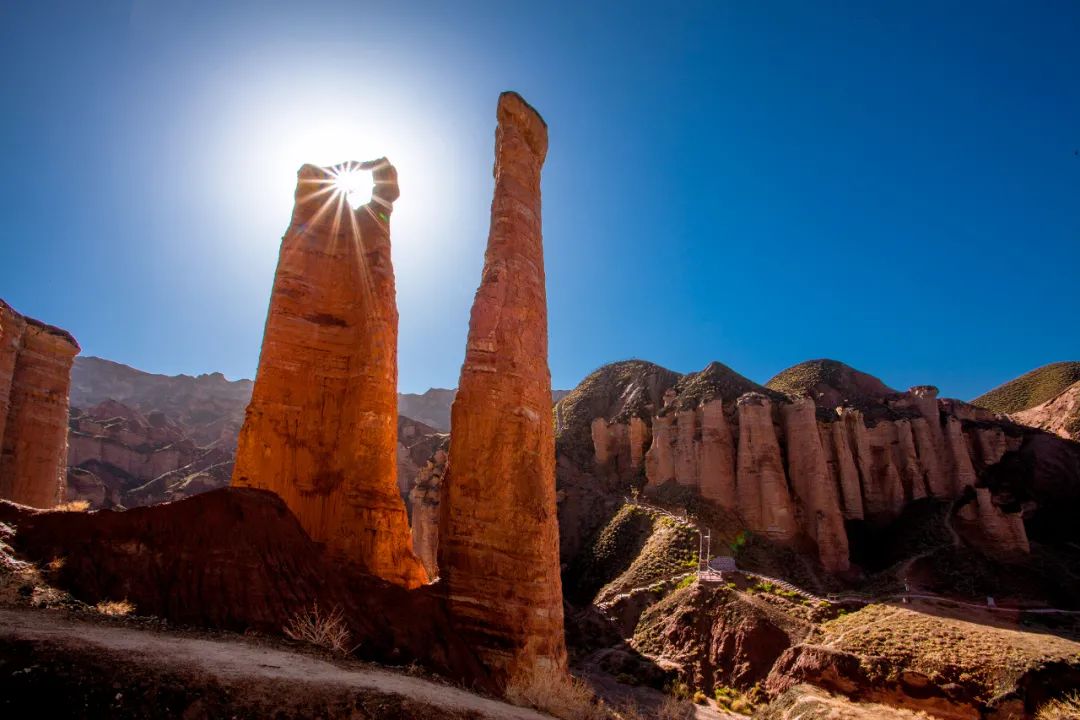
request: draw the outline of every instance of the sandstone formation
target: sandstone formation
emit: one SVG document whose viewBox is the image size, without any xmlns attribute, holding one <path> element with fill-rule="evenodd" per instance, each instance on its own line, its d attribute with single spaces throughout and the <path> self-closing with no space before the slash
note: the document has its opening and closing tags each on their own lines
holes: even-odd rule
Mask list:
<svg viewBox="0 0 1080 720">
<path fill-rule="evenodd" d="M 990 554 L 1005 555 L 1025 554 L 1031 551 L 1021 515 L 1017 513 L 1006 513 L 993 503 L 991 490 L 984 487 L 974 489 L 975 499 L 960 509 L 959 516 L 963 522 L 973 525 L 976 533 L 981 536 L 982 544 Z"/>
<path fill-rule="evenodd" d="M 39 508 L 53 507 L 63 499 L 65 488 L 70 377 L 73 360 L 80 348 L 72 336 L 63 330 L 21 315 L 0 299 L 0 498 Z"/>
<path fill-rule="evenodd" d="M 1011 415 L 1012 419 L 1020 424 L 1045 430 L 1056 434 L 1064 438 L 1080 442 L 1080 382 L 1077 382 L 1053 398 L 1043 403 Z"/>
<path fill-rule="evenodd" d="M 253 393 L 239 440 L 232 485 L 268 489 L 281 496 L 314 540 L 325 543 L 333 555 L 353 561 L 372 574 L 410 588 L 428 580 L 419 560 L 412 554 L 407 515 L 397 484 L 396 448 L 397 314 L 390 248 L 389 213 L 399 194 L 395 169 L 384 159 L 360 167 L 373 170 L 375 185 L 370 203 L 354 211 L 333 182 L 334 174 L 354 167 L 319 168 L 306 164 L 299 172 L 292 222 L 283 238 Z"/>
<path fill-rule="evenodd" d="M 173 624 L 218 628 L 240 633 L 251 630 L 277 635 L 294 616 L 309 611 L 316 602 L 321 609 L 340 608 L 359 657 L 399 663 L 416 662 L 473 686 L 494 690 L 469 647 L 453 634 L 441 599 L 426 586 L 409 591 L 365 573 L 354 564 L 342 563 L 326 546 L 311 539 L 282 500 L 271 492 L 246 488 L 223 488 L 173 503 L 118 512 L 36 512 L 0 501 L 0 522 L 17 529 L 10 541 L 21 557 L 44 565 L 56 557 L 66 558 L 61 570 L 50 575 L 50 583 L 92 605 L 105 600 L 128 600 L 138 614 L 156 616 Z"/>
<path fill-rule="evenodd" d="M 847 541 L 837 482 L 832 481 L 816 416 L 816 406 L 812 400 L 804 397 L 782 406 L 783 425 L 787 443 L 788 472 L 796 498 L 801 502 L 800 514 L 805 531 L 818 546 L 819 556 L 826 569 L 833 571 L 847 570 L 849 565 Z"/>
<path fill-rule="evenodd" d="M 152 412 L 147 415 L 116 401 L 108 400 L 86 410 L 71 408 L 68 456 L 68 500 L 87 500 L 92 509 L 107 507 L 128 507 L 172 500 L 226 485 L 232 472 L 233 448 L 216 443 L 208 447 L 199 447 L 187 434 L 186 430 L 161 412 Z"/>
<path fill-rule="evenodd" d="M 500 682 L 544 668 L 564 668 L 566 663 L 555 490 L 555 451 L 551 416 L 552 396 L 547 357 L 547 310 L 541 225 L 540 173 L 547 149 L 547 127 L 539 115 L 516 93 L 503 93 L 498 105 L 491 226 L 481 282 L 472 309 L 466 355 L 453 408 L 448 472 L 443 481 L 437 561 L 453 624 Z"/>
<path fill-rule="evenodd" d="M 740 398 L 738 402 L 739 436 L 736 489 L 737 507 L 751 530 L 778 540 L 790 540 L 795 537 L 797 526 L 791 494 L 788 487 L 772 416 L 772 406 L 769 399 L 761 394 L 751 393 Z"/>
<path fill-rule="evenodd" d="M 228 485 L 232 475 L 238 435 L 253 386 L 249 380 L 228 381 L 219 373 L 170 376 L 147 373 L 109 360 L 79 356 L 73 365 L 68 467 L 68 500 L 86 500 L 92 508 L 132 507 L 174 500 Z M 397 426 L 397 475 L 400 494 L 406 499 L 416 476 L 446 435 L 435 428 L 399 414 Z M 406 395 L 399 395 L 399 406 L 405 404 Z M 448 417 L 450 400 L 445 401 Z M 430 391 L 420 398 L 440 392 Z"/>
<path fill-rule="evenodd" d="M 1020 514 L 1001 511 L 996 493 L 980 483 L 983 474 L 1020 450 L 1024 432 L 994 413 L 958 401 L 937 399 L 937 388 L 922 385 L 901 393 L 890 389 L 876 379 L 834 361 L 815 361 L 797 366 L 762 388 L 718 364 L 679 380 L 650 418 L 598 415 L 592 419 L 593 465 L 600 474 L 632 479 L 639 468 L 637 442 L 648 443 L 643 469 L 650 489 L 672 482 L 694 489 L 700 496 L 739 513 L 748 530 L 785 543 L 803 538 L 815 544 L 822 566 L 836 573 L 849 567 L 849 542 L 845 520 L 863 520 L 882 527 L 898 517 L 909 503 L 927 497 L 957 499 L 971 488 L 978 488 L 978 502 L 970 505 L 968 522 L 981 526 L 981 537 L 1012 552 L 1026 552 L 1027 540 Z"/>
<path fill-rule="evenodd" d="M 443 479 L 446 473 L 449 447 L 449 438 L 443 435 L 443 440 L 432 456 L 418 472 L 409 496 L 413 550 L 423 564 L 430 579 L 438 577 L 438 549 L 440 505 Z"/>
<path fill-rule="evenodd" d="M 423 423 L 399 414 L 397 421 L 397 479 L 399 491 L 406 503 L 420 471 L 449 436 Z"/>
</svg>

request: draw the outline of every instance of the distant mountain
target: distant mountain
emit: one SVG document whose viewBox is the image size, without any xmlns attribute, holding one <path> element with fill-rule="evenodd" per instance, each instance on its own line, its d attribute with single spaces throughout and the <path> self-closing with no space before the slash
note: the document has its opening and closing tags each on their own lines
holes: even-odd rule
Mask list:
<svg viewBox="0 0 1080 720">
<path fill-rule="evenodd" d="M 100 358 L 79 356 L 73 365 L 70 403 L 73 408 L 89 409 L 111 399 L 147 415 L 156 412 L 164 414 L 182 427 L 189 438 L 199 445 L 209 445 L 222 440 L 234 445 L 252 392 L 253 382 L 245 379 L 230 382 L 220 373 L 169 376 L 144 372 L 123 364 Z"/>
<path fill-rule="evenodd" d="M 409 393 L 398 393 L 398 413 L 428 425 L 442 432 L 450 432 L 451 407 L 456 394 L 456 389 L 432 388 L 421 394 Z M 553 390 L 553 405 L 564 397 L 571 391 L 563 390 Z"/>
<path fill-rule="evenodd" d="M 449 431 L 450 425 L 451 406 L 456 395 L 456 389 L 432 388 L 421 394 L 409 393 L 398 393 L 398 409 L 399 415 L 403 415 L 425 424 L 443 432 Z"/>
<path fill-rule="evenodd" d="M 1028 372 L 972 400 L 972 404 L 995 412 L 1009 414 L 1029 409 L 1053 399 L 1075 383 L 1080 382 L 1080 361 L 1052 363 Z"/>
<path fill-rule="evenodd" d="M 94 507 L 131 507 L 176 499 L 226 485 L 231 475 L 238 435 L 253 388 L 252 380 L 229 381 L 220 373 L 169 376 L 145 372 L 120 363 L 95 357 L 77 357 L 72 370 L 71 411 L 69 442 L 69 500 L 87 500 Z M 445 436 L 436 423 L 412 419 L 404 412 L 399 414 L 398 473 L 402 494 L 407 495 L 417 471 Z M 443 419 L 447 427 L 454 390 L 432 390 L 423 395 L 401 396 L 424 399 L 408 406 Z"/>
</svg>

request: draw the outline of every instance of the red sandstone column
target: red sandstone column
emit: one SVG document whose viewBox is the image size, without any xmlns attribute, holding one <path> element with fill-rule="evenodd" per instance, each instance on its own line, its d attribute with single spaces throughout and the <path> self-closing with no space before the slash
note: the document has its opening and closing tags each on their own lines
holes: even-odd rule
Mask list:
<svg viewBox="0 0 1080 720">
<path fill-rule="evenodd" d="M 70 377 L 73 361 L 80 348 L 72 336 L 64 330 L 21 316 L 0 300 L 0 413 L 0 498 L 39 508 L 51 508 L 62 501 L 66 485 Z"/>
<path fill-rule="evenodd" d="M 494 174 L 495 188 L 485 265 L 472 310 L 467 347 L 457 396 L 453 404 L 449 469 L 444 481 L 440 523 L 439 566 L 453 623 L 499 682 L 543 668 L 563 669 L 566 664 L 555 491 L 554 449 L 547 339 L 547 312 L 541 225 L 540 171 L 547 151 L 547 130 L 543 120 L 517 93 L 504 93 L 499 100 Z"/>
<path fill-rule="evenodd" d="M 323 168 L 306 165 L 299 171 L 293 218 L 282 242 L 252 399 L 240 435 L 232 484 L 270 490 L 281 496 L 312 538 L 325 544 L 332 553 L 359 564 L 372 574 L 411 589 L 427 581 L 426 573 L 412 551 L 407 515 L 396 482 L 397 309 L 390 249 L 389 216 L 399 194 L 395 169 L 384 159 L 362 166 L 372 169 L 376 183 L 371 202 L 355 211 L 333 183 L 333 174 L 347 167 Z"/>
</svg>

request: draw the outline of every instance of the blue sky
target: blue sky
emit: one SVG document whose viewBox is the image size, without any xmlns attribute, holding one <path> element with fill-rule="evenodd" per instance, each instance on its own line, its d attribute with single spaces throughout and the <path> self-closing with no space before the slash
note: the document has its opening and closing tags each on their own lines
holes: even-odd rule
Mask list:
<svg viewBox="0 0 1080 720">
<path fill-rule="evenodd" d="M 830 3 L 826 2 L 593 3 L 71 2 L 0 2 L 0 295 L 20 310 L 73 331 L 86 352 L 155 371 L 253 376 L 280 237 L 287 224 L 296 168 L 304 161 L 327 163 L 387 153 L 400 169 L 403 194 L 392 221 L 401 325 L 400 385 L 406 392 L 456 384 L 487 232 L 496 98 L 505 89 L 519 90 L 549 121 L 551 145 L 543 185 L 553 382 L 565 389 L 605 362 L 636 356 L 687 372 L 718 359 L 760 383 L 799 360 L 838 358 L 900 387 L 933 382 L 949 395 L 968 398 L 1038 365 L 1080 356 L 1076 317 L 1080 288 L 1080 4 L 1069 2 Z"/>
</svg>

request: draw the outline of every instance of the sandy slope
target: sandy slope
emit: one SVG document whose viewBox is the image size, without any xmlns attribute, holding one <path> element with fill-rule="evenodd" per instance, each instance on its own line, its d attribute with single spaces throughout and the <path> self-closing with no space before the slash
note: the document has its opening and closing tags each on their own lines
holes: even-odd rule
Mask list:
<svg viewBox="0 0 1080 720">
<path fill-rule="evenodd" d="M 331 662 L 312 656 L 241 639 L 204 639 L 171 632 L 135 629 L 68 618 L 58 611 L 0 609 L 0 709 L 45 691 L 45 701 L 73 688 L 51 689 L 58 682 L 79 688 L 65 703 L 72 716 L 97 715 L 107 708 L 94 708 L 94 685 L 107 684 L 109 704 L 124 705 L 123 692 L 143 697 L 153 696 L 160 686 L 181 687 L 191 696 L 191 704 L 182 710 L 184 717 L 213 716 L 226 709 L 230 715 L 260 714 L 281 709 L 273 692 L 288 689 L 281 701 L 287 717 L 335 716 L 339 707 L 349 717 L 442 718 L 476 718 L 542 720 L 548 716 L 509 705 L 442 684 L 349 661 Z M 108 713 L 118 717 L 138 717 L 150 711 L 169 717 L 180 707 L 139 704 Z M 48 666 L 50 678 L 33 685 L 35 667 Z M 214 705 L 215 692 L 222 694 L 226 708 Z M 162 697 L 182 704 L 186 701 L 164 693 Z M 76 701 L 89 710 L 75 710 Z"/>
</svg>

